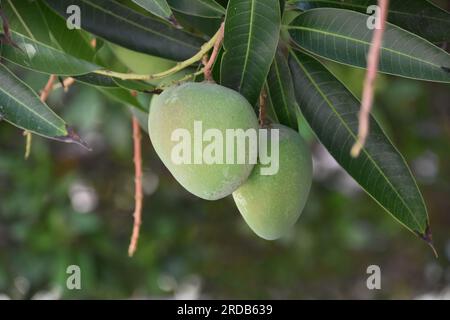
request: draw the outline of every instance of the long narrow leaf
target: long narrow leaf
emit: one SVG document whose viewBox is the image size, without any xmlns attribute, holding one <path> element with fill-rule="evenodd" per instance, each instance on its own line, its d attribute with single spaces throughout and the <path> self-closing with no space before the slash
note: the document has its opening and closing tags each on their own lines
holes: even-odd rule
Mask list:
<svg viewBox="0 0 450 320">
<path fill-rule="evenodd" d="M 450 13 L 436 6 L 432 3 L 426 0 L 390 0 L 389 8 L 388 21 L 402 28 L 410 31 L 432 42 L 441 42 L 450 40 Z M 349 0 L 345 1 L 337 0 L 298 0 L 296 4 L 298 8 L 305 10 L 309 10 L 314 8 L 329 7 L 353 10 L 358 12 L 367 13 L 367 7 L 378 4 L 378 0 Z M 373 14 L 372 10 L 370 13 Z"/>
<path fill-rule="evenodd" d="M 369 50 L 373 31 L 367 27 L 367 15 L 348 10 L 329 8 L 320 8 L 307 11 L 298 16 L 289 27 L 289 31 L 294 41 L 302 48 L 317 55 L 342 63 L 359 67 L 366 68 L 366 57 Z M 443 50 L 424 39 L 389 23 L 387 23 L 381 50 L 379 69 L 382 72 L 410 78 L 440 82 L 450 82 L 450 55 Z"/>
<path fill-rule="evenodd" d="M 67 28 L 66 20 L 57 14 L 42 1 L 37 1 L 48 26 L 48 29 L 54 38 L 59 48 L 63 51 L 73 56 L 90 62 L 94 62 L 95 51 L 86 38 L 83 30 L 71 29 Z"/>
<path fill-rule="evenodd" d="M 354 178 L 371 197 L 402 224 L 425 240 L 430 241 L 429 221 L 425 204 L 415 181 L 404 159 L 386 136 L 375 120 L 371 117 L 370 134 L 360 156 L 356 158 L 350 157 L 350 150 L 357 138 L 358 130 L 358 123 L 359 101 L 319 62 L 306 54 L 292 51 L 289 58 L 289 63 L 296 91 L 296 97 L 305 118 L 321 142 L 341 166 Z"/>
<path fill-rule="evenodd" d="M 221 83 L 226 86 L 236 90 L 246 97 L 252 105 L 256 104 L 257 100 L 274 57 L 279 38 L 281 20 L 278 0 L 230 0 L 228 6 L 225 24 L 224 53 L 221 66 Z"/>
<path fill-rule="evenodd" d="M 297 130 L 297 117 L 296 112 L 297 104 L 295 98 L 294 89 L 286 57 L 281 50 L 278 50 L 275 58 L 272 64 L 267 80 L 267 91 L 268 97 L 277 116 L 278 122 Z"/>
<path fill-rule="evenodd" d="M 100 67 L 87 61 L 79 59 L 63 52 L 62 50 L 55 48 L 43 43 L 12 31 L 11 33 L 12 39 L 17 46 L 2 43 L 0 49 L 0 56 L 6 60 L 26 68 L 32 70 L 49 74 L 66 75 L 79 75 L 88 73 L 92 71 L 100 69 Z"/>
<path fill-rule="evenodd" d="M 20 128 L 45 137 L 66 142 L 82 143 L 79 137 L 70 130 L 64 121 L 51 110 L 46 104 L 42 102 L 34 91 L 3 65 L 0 64 L 0 118 Z"/>
<path fill-rule="evenodd" d="M 81 16 L 81 27 L 86 30 L 96 35 L 112 42 L 133 50 L 173 60 L 184 60 L 192 56 L 199 51 L 200 47 L 204 42 L 202 39 L 187 32 L 177 29 L 170 25 L 165 23 L 158 19 L 149 17 L 132 10 L 122 4 L 109 0 L 45 0 L 49 5 L 61 15 L 66 18 L 68 17 L 66 10 L 69 5 L 76 5 L 80 8 Z"/>
</svg>

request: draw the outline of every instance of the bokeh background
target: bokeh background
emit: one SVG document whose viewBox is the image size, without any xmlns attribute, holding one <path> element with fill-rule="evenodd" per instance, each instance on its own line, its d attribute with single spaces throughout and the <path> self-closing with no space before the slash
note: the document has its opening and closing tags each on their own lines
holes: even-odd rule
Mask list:
<svg viewBox="0 0 450 320">
<path fill-rule="evenodd" d="M 450 91 L 448 85 L 415 81 L 380 74 L 377 84 L 375 115 L 394 143 L 407 159 L 422 191 L 429 210 L 435 245 L 440 256 L 437 260 L 427 245 L 392 219 L 337 164 L 315 138 L 303 120 L 300 133 L 309 141 L 314 157 L 314 181 L 307 205 L 294 229 L 281 240 L 270 242 L 258 238 L 245 224 L 231 198 L 210 202 L 199 199 L 188 193 L 176 182 L 157 157 L 146 134 L 143 139 L 144 185 L 145 196 L 142 226 L 138 250 L 132 259 L 126 255 L 133 223 L 134 189 L 134 173 L 130 111 L 128 107 L 107 99 L 94 89 L 77 83 L 66 93 L 55 89 L 48 101 L 49 105 L 69 123 L 73 125 L 94 150 L 90 152 L 75 145 L 68 145 L 34 136 L 30 159 L 24 160 L 25 141 L 21 131 L 4 122 L 0 122 L 0 298 L 13 299 L 165 298 L 310 299 L 393 299 L 450 298 Z M 329 67 L 358 97 L 361 93 L 364 74 L 362 70 L 326 63 Z M 380 265 L 382 290 L 368 290 L 366 286 L 368 265 Z M 68 290 L 66 268 L 70 265 L 80 265 L 82 290 Z M 45 84 L 48 76 L 14 70 L 38 92 Z"/>
</svg>

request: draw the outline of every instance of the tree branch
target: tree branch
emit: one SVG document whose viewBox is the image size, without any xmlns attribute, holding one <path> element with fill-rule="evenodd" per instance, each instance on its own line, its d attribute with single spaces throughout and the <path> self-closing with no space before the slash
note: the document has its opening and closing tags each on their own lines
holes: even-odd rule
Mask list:
<svg viewBox="0 0 450 320">
<path fill-rule="evenodd" d="M 367 70 L 365 78 L 361 105 L 361 109 L 359 113 L 359 121 L 358 138 L 351 150 L 351 157 L 358 157 L 365 144 L 369 131 L 369 119 L 374 97 L 374 86 L 378 69 L 380 53 L 388 12 L 389 0 L 378 0 L 378 4 L 380 8 L 380 15 L 378 18 L 380 23 L 373 33 L 372 41 L 368 55 L 367 62 Z"/>
<path fill-rule="evenodd" d="M 199 51 L 195 55 L 188 59 L 178 63 L 172 68 L 156 74 L 150 75 L 144 75 L 124 73 L 116 72 L 108 70 L 98 70 L 93 72 L 102 75 L 109 76 L 118 78 L 122 80 L 141 80 L 146 81 L 164 78 L 182 70 L 199 61 L 201 61 L 205 54 L 209 52 L 211 48 L 215 47 L 216 41 L 219 36 L 223 31 L 221 27 L 211 39 L 203 45 Z"/>
<path fill-rule="evenodd" d="M 267 104 L 267 94 L 265 89 L 264 88 L 261 92 L 259 102 L 259 123 L 261 127 L 264 127 L 267 123 L 267 114 L 266 110 Z"/>
<path fill-rule="evenodd" d="M 212 75 L 212 69 L 216 60 L 221 46 L 223 42 L 224 36 L 224 22 L 222 22 L 220 27 L 218 31 L 218 35 L 214 44 L 213 51 L 209 59 L 205 65 L 204 72 L 204 76 L 205 80 L 212 82 L 214 82 Z"/>
<path fill-rule="evenodd" d="M 138 120 L 134 115 L 132 118 L 134 148 L 135 179 L 135 203 L 134 220 L 134 224 L 130 243 L 128 251 L 129 256 L 132 257 L 136 251 L 138 242 L 139 236 L 140 227 L 142 222 L 142 205 L 143 201 L 142 182 L 142 162 L 141 139 L 141 133 Z"/>
</svg>

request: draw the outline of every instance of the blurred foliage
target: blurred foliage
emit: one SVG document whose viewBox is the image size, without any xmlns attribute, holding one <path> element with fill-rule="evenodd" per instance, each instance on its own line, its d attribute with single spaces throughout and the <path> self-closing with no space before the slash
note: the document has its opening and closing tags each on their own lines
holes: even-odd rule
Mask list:
<svg viewBox="0 0 450 320">
<path fill-rule="evenodd" d="M 375 114 L 395 144 L 406 157 L 413 170 L 428 205 L 435 241 L 440 257 L 436 260 L 427 245 L 400 226 L 360 189 L 317 142 L 304 121 L 300 125 L 302 134 L 309 139 L 314 155 L 315 177 L 309 200 L 300 220 L 290 234 L 279 241 L 269 242 L 256 237 L 245 224 L 230 197 L 216 202 L 207 202 L 190 195 L 171 176 L 156 156 L 146 135 L 143 141 L 145 202 L 139 248 L 134 258 L 128 258 L 127 251 L 133 221 L 132 216 L 134 201 L 131 125 L 129 109 L 105 98 L 94 89 L 80 84 L 73 85 L 67 94 L 55 89 L 49 100 L 49 105 L 75 127 L 92 148 L 92 152 L 73 146 L 34 137 L 30 160 L 24 160 L 24 139 L 20 131 L 4 122 L 0 122 L 0 296 L 14 298 L 168 298 L 174 297 L 239 298 L 413 298 L 431 292 L 439 292 L 450 286 L 450 111 L 449 107 L 450 95 L 447 86 L 385 76 L 379 76 Z M 357 96 L 361 94 L 364 71 L 327 63 L 330 68 Z M 382 290 L 369 291 L 366 287 L 366 268 L 373 264 L 380 265 L 382 273 Z M 66 267 L 74 264 L 81 266 L 82 290 L 66 290 Z M 37 91 L 44 86 L 47 76 L 21 72 L 21 76 Z"/>
</svg>

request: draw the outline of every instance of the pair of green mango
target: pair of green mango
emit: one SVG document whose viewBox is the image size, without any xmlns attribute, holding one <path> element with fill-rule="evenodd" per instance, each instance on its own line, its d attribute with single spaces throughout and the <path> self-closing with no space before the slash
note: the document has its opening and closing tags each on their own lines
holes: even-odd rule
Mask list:
<svg viewBox="0 0 450 320">
<path fill-rule="evenodd" d="M 259 236 L 268 240 L 273 240 L 282 236 L 296 222 L 304 207 L 310 189 L 312 177 L 312 164 L 311 155 L 307 145 L 297 132 L 287 127 L 277 124 L 271 125 L 268 130 L 278 129 L 279 144 L 278 171 L 271 175 L 262 175 L 260 170 L 266 166 L 259 163 L 250 163 L 248 155 L 246 163 L 224 162 L 203 163 L 194 161 L 181 163 L 174 161 L 174 150 L 181 144 L 180 136 L 176 134 L 181 129 L 195 136 L 195 124 L 200 122 L 204 131 L 211 129 L 225 137 L 228 129 L 243 130 L 253 129 L 258 132 L 259 126 L 254 110 L 244 97 L 232 90 L 216 84 L 206 83 L 186 83 L 168 89 L 152 100 L 149 115 L 149 135 L 158 156 L 176 179 L 186 190 L 203 199 L 216 200 L 232 194 L 237 207 L 250 228 Z M 185 151 L 191 156 L 211 143 L 203 140 L 199 142 L 184 141 Z M 224 147 L 223 151 L 226 155 L 230 150 Z M 214 137 L 208 137 L 211 142 Z M 269 144 L 274 142 L 269 140 Z"/>
</svg>

